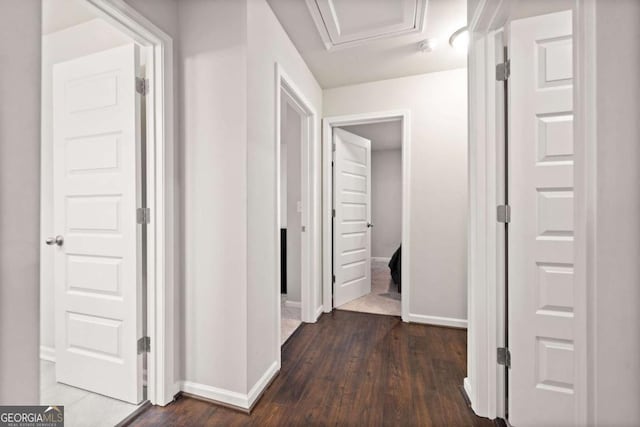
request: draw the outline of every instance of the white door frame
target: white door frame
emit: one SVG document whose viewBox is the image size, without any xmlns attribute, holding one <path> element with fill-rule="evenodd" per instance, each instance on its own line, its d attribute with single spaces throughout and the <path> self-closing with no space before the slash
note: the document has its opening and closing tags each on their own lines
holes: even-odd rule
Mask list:
<svg viewBox="0 0 640 427">
<path fill-rule="evenodd" d="M 409 110 L 393 110 L 387 111 L 347 115 L 332 116 L 323 118 L 323 160 L 322 165 L 323 187 L 323 208 L 322 212 L 323 232 L 322 246 L 323 258 L 323 305 L 325 313 L 333 311 L 332 284 L 332 262 L 333 258 L 332 249 L 332 220 L 333 198 L 332 147 L 333 127 L 378 123 L 388 121 L 398 120 L 402 121 L 402 257 L 401 262 L 402 284 L 401 312 L 403 321 L 409 322 L 409 314 L 411 289 L 410 268 L 410 171 L 411 127 Z"/>
<path fill-rule="evenodd" d="M 281 198 L 280 183 L 281 127 L 281 106 L 284 101 L 295 109 L 302 119 L 301 164 L 301 199 L 302 209 L 301 224 L 303 228 L 301 235 L 301 321 L 309 323 L 314 323 L 322 312 L 314 308 L 320 303 L 314 299 L 319 282 L 314 272 L 318 271 L 317 263 L 318 256 L 315 243 L 317 239 L 316 220 L 317 203 L 315 193 L 314 165 L 317 164 L 314 147 L 317 146 L 317 130 L 316 123 L 318 114 L 303 92 L 288 75 L 280 64 L 276 63 L 275 68 L 276 80 L 275 84 L 276 98 L 275 114 L 276 144 L 276 221 L 274 225 L 276 262 L 276 284 L 277 288 L 276 297 L 277 345 L 278 363 L 280 367 L 281 349 L 281 313 L 280 292 L 281 270 L 281 252 L 280 235 L 281 219 L 280 202 Z"/>
<path fill-rule="evenodd" d="M 146 99 L 146 182 L 147 194 L 146 207 L 150 208 L 151 218 L 147 228 L 146 246 L 147 250 L 146 270 L 147 274 L 147 334 L 150 338 L 151 350 L 147 356 L 147 400 L 153 404 L 165 405 L 171 402 L 179 390 L 174 371 L 174 262 L 175 258 L 174 243 L 174 191 L 173 187 L 174 167 L 174 133 L 173 42 L 171 37 L 122 0 L 85 0 L 88 7 L 131 38 L 142 47 L 140 55 L 146 55 L 146 71 L 150 86 Z"/>
<path fill-rule="evenodd" d="M 479 3 L 469 24 L 471 38 L 468 64 L 469 82 L 469 200 L 470 204 L 468 274 L 469 316 L 468 339 L 468 372 L 463 384 L 475 413 L 488 418 L 505 417 L 504 396 L 504 374 L 496 363 L 496 348 L 502 346 L 504 341 L 504 232 L 496 222 L 496 208 L 504 194 L 504 169 L 502 145 L 504 138 L 502 92 L 495 81 L 495 66 L 502 61 L 503 31 L 511 20 L 509 14 L 515 0 L 497 1 L 486 0 Z M 588 1 L 576 0 L 573 19 L 574 67 L 574 82 L 575 188 L 575 277 L 576 283 L 575 316 L 582 329 L 576 332 L 576 350 L 580 356 L 576 368 L 577 419 L 580 425 L 586 425 L 588 420 L 587 403 L 592 384 L 588 383 L 587 364 L 592 351 L 587 339 L 589 296 L 595 284 L 594 266 L 587 262 L 593 256 L 595 248 L 595 188 L 593 184 L 596 175 L 595 124 L 595 44 L 595 3 Z"/>
</svg>

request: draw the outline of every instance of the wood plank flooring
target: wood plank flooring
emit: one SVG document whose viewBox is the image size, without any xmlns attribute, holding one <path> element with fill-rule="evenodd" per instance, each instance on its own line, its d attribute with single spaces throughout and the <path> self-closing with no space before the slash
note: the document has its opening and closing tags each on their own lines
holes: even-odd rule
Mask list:
<svg viewBox="0 0 640 427">
<path fill-rule="evenodd" d="M 466 369 L 466 331 L 447 328 L 403 323 L 399 317 L 342 311 L 323 315 L 316 324 L 303 324 L 283 346 L 281 372 L 266 391 L 250 415 L 194 399 L 183 397 L 164 408 L 154 406 L 132 422 L 136 426 L 407 426 L 494 426 L 492 421 L 474 415 L 464 399 L 461 388 Z"/>
</svg>

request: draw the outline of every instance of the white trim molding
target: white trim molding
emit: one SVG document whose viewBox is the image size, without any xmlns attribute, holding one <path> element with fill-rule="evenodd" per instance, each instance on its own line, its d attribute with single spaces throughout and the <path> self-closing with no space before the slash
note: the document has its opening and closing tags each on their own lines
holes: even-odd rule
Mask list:
<svg viewBox="0 0 640 427">
<path fill-rule="evenodd" d="M 151 89 L 146 97 L 147 121 L 146 185 L 147 195 L 146 205 L 151 211 L 151 220 L 147 230 L 147 261 L 146 266 L 147 288 L 147 334 L 151 342 L 151 350 L 147 357 L 147 398 L 152 404 L 163 405 L 170 403 L 177 392 L 174 369 L 174 273 L 175 261 L 174 244 L 174 175 L 174 102 L 173 39 L 123 0 L 84 0 L 93 11 L 130 37 L 140 45 L 146 57 L 146 70 Z"/>
<path fill-rule="evenodd" d="M 411 110 L 392 110 L 387 111 L 325 117 L 323 121 L 322 154 L 322 181 L 323 185 L 322 204 L 322 290 L 324 311 L 329 312 L 333 311 L 332 288 L 332 266 L 333 262 L 332 241 L 333 178 L 331 165 L 332 159 L 332 139 L 334 127 L 367 124 L 398 120 L 402 121 L 402 232 L 402 240 L 403 254 L 401 262 L 403 296 L 401 302 L 402 321 L 409 322 L 409 313 L 411 289 L 410 260 L 410 214 L 411 200 L 410 196 L 411 174 L 410 166 L 411 152 Z"/>
<path fill-rule="evenodd" d="M 280 367 L 280 362 L 274 362 L 265 372 L 262 376 L 254 385 L 249 391 L 247 395 L 247 407 L 250 411 L 276 376 L 278 375 Z"/>
<path fill-rule="evenodd" d="M 427 315 L 423 315 L 408 313 L 407 320 L 412 323 L 417 323 L 436 326 L 452 327 L 455 328 L 466 329 L 468 324 L 468 320 L 453 318 Z"/>
<path fill-rule="evenodd" d="M 280 164 L 281 134 L 281 104 L 286 102 L 299 113 L 303 120 L 303 138 L 301 150 L 301 199 L 302 205 L 301 224 L 305 230 L 301 234 L 301 298 L 300 305 L 302 322 L 314 323 L 317 319 L 315 308 L 320 303 L 316 300 L 317 290 L 321 285 L 320 266 L 321 254 L 318 249 L 318 241 L 320 234 L 317 213 L 320 209 L 320 196 L 315 189 L 317 184 L 316 171 L 319 161 L 315 148 L 319 144 L 317 123 L 319 115 L 304 93 L 279 63 L 275 62 L 275 127 L 276 189 L 276 212 L 273 232 L 275 233 L 276 275 L 275 282 L 278 289 L 275 293 L 276 319 L 278 366 L 281 362 L 281 296 L 280 292 L 281 274 L 281 246 L 280 242 L 281 206 Z M 290 306 L 292 302 L 288 301 L 284 303 Z"/>
<path fill-rule="evenodd" d="M 40 348 L 40 359 L 43 360 L 55 363 L 56 361 L 56 353 L 55 348 L 41 345 Z"/>
<path fill-rule="evenodd" d="M 199 399 L 203 399 L 222 406 L 226 406 L 246 412 L 250 411 L 279 372 L 278 362 L 274 362 L 246 394 L 228 390 L 190 381 L 182 381 L 180 384 L 180 390 L 186 395 Z"/>
<path fill-rule="evenodd" d="M 592 332 L 597 322 L 596 306 L 597 270 L 598 167 L 598 135 L 597 126 L 598 120 L 597 83 L 598 79 L 597 52 L 596 2 L 592 0 L 575 0 L 575 10 L 573 16 L 574 109 L 575 166 L 574 179 L 575 201 L 574 221 L 575 227 L 575 258 L 574 265 L 575 283 L 583 285 L 576 288 L 575 297 L 575 311 L 576 321 L 580 326 L 575 332 L 575 351 L 579 354 L 576 365 L 576 380 L 574 385 L 576 392 L 576 425 L 597 425 L 596 384 L 598 374 L 596 362 L 597 336 Z"/>
<path fill-rule="evenodd" d="M 293 308 L 301 308 L 301 304 L 302 305 L 300 301 L 294 301 L 286 300 L 285 302 L 285 306 Z"/>
<path fill-rule="evenodd" d="M 248 402 L 248 395 L 241 393 L 228 390 L 190 381 L 184 381 L 180 383 L 181 385 L 181 391 L 187 396 L 201 399 L 205 399 L 210 402 L 246 411 L 249 407 Z"/>
<path fill-rule="evenodd" d="M 472 393 L 472 388 L 468 377 L 465 377 L 463 381 L 463 389 L 470 403 L 472 407 L 474 399 Z"/>
<path fill-rule="evenodd" d="M 390 257 L 371 257 L 371 261 L 374 262 L 382 262 L 389 263 L 391 259 Z"/>
</svg>

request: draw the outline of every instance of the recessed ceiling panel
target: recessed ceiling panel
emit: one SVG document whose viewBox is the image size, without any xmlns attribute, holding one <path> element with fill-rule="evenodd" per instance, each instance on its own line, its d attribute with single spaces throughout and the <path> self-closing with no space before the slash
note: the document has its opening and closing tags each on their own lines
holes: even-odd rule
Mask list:
<svg viewBox="0 0 640 427">
<path fill-rule="evenodd" d="M 377 39 L 422 31 L 423 27 L 427 0 L 307 0 L 308 6 L 327 49 L 358 45 L 373 39 Z"/>
</svg>

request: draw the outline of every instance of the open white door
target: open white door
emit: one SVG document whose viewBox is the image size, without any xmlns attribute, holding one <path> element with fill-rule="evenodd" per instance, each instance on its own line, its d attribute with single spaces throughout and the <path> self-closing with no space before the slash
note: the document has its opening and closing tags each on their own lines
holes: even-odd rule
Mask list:
<svg viewBox="0 0 640 427">
<path fill-rule="evenodd" d="M 511 64 L 510 89 L 509 196 L 513 214 L 509 226 L 509 346 L 511 354 L 511 369 L 509 373 L 509 420 L 513 426 L 576 426 L 576 392 L 574 388 L 577 364 L 574 343 L 578 326 L 574 317 L 574 178 L 572 30 L 572 13 L 568 11 L 513 21 L 511 27 L 510 40 Z"/>
<path fill-rule="evenodd" d="M 333 268 L 335 277 L 333 293 L 335 308 L 352 300 L 371 292 L 371 235 L 370 231 L 371 199 L 371 141 L 341 129 L 333 129 L 334 149 L 334 202 L 335 212 L 333 226 Z"/>
<path fill-rule="evenodd" d="M 141 227 L 137 224 L 136 213 L 140 196 L 140 110 L 141 100 L 136 91 L 137 47 L 131 44 L 55 65 L 53 72 L 54 186 L 54 226 L 59 242 L 53 242 L 55 253 L 55 309 L 56 381 L 133 403 L 142 401 L 142 357 L 137 354 L 137 340 L 142 336 L 140 263 Z"/>
</svg>

